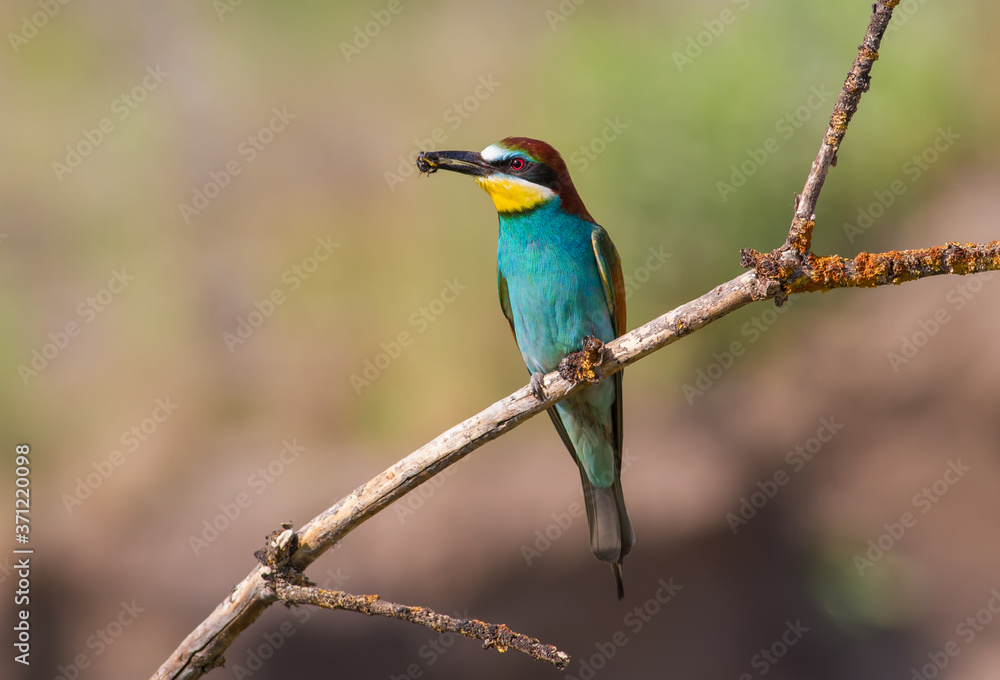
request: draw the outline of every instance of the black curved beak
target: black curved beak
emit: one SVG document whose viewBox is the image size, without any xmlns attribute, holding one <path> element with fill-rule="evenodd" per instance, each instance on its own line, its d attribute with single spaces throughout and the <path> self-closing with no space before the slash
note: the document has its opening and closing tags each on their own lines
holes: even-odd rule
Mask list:
<svg viewBox="0 0 1000 680">
<path fill-rule="evenodd" d="M 440 169 L 453 171 L 458 173 L 476 176 L 486 176 L 495 172 L 495 168 L 486 161 L 479 153 L 466 151 L 440 151 L 436 152 L 421 152 L 417 155 L 415 163 L 421 173 L 433 173 Z"/>
</svg>

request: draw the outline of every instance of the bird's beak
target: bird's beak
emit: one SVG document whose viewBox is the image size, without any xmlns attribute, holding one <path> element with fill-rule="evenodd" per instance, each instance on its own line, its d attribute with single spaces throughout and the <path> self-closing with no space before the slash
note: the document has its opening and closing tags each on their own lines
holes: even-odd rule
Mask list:
<svg viewBox="0 0 1000 680">
<path fill-rule="evenodd" d="M 436 152 L 421 152 L 417 155 L 416 164 L 420 172 L 433 173 L 440 169 L 476 176 L 486 176 L 495 172 L 495 168 L 486 161 L 479 153 L 466 151 L 440 151 Z"/>
</svg>

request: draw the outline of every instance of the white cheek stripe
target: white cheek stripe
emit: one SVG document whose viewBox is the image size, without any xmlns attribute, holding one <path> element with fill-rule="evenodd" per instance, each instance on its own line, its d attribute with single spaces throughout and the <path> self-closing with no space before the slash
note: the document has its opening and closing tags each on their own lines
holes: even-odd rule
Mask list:
<svg viewBox="0 0 1000 680">
<path fill-rule="evenodd" d="M 509 191 L 537 196 L 541 200 L 548 200 L 556 197 L 555 192 L 547 187 L 533 183 L 518 177 L 499 172 L 486 179 L 485 183 L 505 188 Z"/>
</svg>

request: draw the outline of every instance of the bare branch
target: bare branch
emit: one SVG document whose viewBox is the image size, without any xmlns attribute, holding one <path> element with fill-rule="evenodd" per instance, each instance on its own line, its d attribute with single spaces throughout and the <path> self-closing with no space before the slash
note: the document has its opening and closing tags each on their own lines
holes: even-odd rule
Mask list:
<svg viewBox="0 0 1000 680">
<path fill-rule="evenodd" d="M 751 302 L 774 298 L 779 304 L 790 294 L 895 284 L 941 274 L 963 274 L 1000 269 L 1000 243 L 956 245 L 870 255 L 863 252 L 850 261 L 838 256 L 818 257 L 810 253 L 817 199 L 863 92 L 869 88 L 871 67 L 877 58 L 879 45 L 897 0 L 878 0 L 856 59 L 839 96 L 821 146 L 798 202 L 786 243 L 767 255 L 748 249 L 743 251 L 742 265 L 752 269 L 603 346 L 595 345 L 568 357 L 560 369 L 544 376 L 545 401 L 538 401 L 529 384 L 445 432 L 368 482 L 293 533 L 289 530 L 274 539 L 272 548 L 282 553 L 280 559 L 265 558 L 182 643 L 152 678 L 197 678 L 222 662 L 222 655 L 240 632 L 252 623 L 264 609 L 278 599 L 277 589 L 285 600 L 377 613 L 372 607 L 402 607 L 371 597 L 300 589 L 294 578 L 349 532 L 411 490 L 481 446 L 584 387 L 602 379 Z M 517 647 L 512 640 L 535 641 L 504 629 L 502 646 Z M 417 619 L 419 612 L 429 612 L 430 620 L 440 615 L 418 608 L 405 608 Z M 569 663 L 559 655 L 557 665 Z"/>
<path fill-rule="evenodd" d="M 539 660 L 551 663 L 561 670 L 569 664 L 570 656 L 553 646 L 514 631 L 503 624 L 493 624 L 473 619 L 462 619 L 437 613 L 428 608 L 403 605 L 384 600 L 378 595 L 356 595 L 344 592 L 321 589 L 293 567 L 290 559 L 299 546 L 297 534 L 291 532 L 291 524 L 283 524 L 284 531 L 276 531 L 271 534 L 264 549 L 255 553 L 255 557 L 269 570 L 262 577 L 280 601 L 287 606 L 312 605 L 329 609 L 340 609 L 362 613 L 367 615 L 394 618 L 425 626 L 440 633 L 457 633 L 469 638 L 483 641 L 485 648 L 494 648 L 501 652 L 514 649 Z"/>
<path fill-rule="evenodd" d="M 555 370 L 544 377 L 546 401 L 537 401 L 529 384 L 446 432 L 403 459 L 303 526 L 295 535 L 298 545 L 288 561 L 295 570 L 302 571 L 335 543 L 366 520 L 409 491 L 488 442 L 592 382 L 602 380 L 629 365 L 753 301 L 777 297 L 790 279 L 760 277 L 753 269 L 605 345 L 598 365 L 585 355 L 582 359 L 584 369 L 594 373 L 591 379 L 572 383 Z M 182 644 L 153 678 L 196 678 L 213 666 L 235 637 L 276 599 L 265 579 L 271 568 L 260 564 Z M 891 278 L 871 277 L 853 285 L 886 285 L 943 273 L 963 273 L 1000 269 L 996 243 L 986 246 L 978 246 L 962 250 L 985 254 L 974 264 L 941 272 L 918 261 L 886 254 L 865 256 L 876 260 L 887 258 L 900 265 Z M 846 284 L 830 275 L 824 282 L 804 287 L 802 292 L 831 290 Z M 760 258 L 774 258 L 774 253 Z"/>
<path fill-rule="evenodd" d="M 494 648 L 501 652 L 511 649 L 519 651 L 539 660 L 551 663 L 561 670 L 566 668 L 570 660 L 569 655 L 552 646 L 511 630 L 505 624 L 493 624 L 473 619 L 461 619 L 437 613 L 428 608 L 403 605 L 386 601 L 375 595 L 355 595 L 339 591 L 331 591 L 312 586 L 294 585 L 280 578 L 274 581 L 273 586 L 281 602 L 287 605 L 309 604 L 330 609 L 340 609 L 358 612 L 371 616 L 384 616 L 422 625 L 441 633 L 457 633 L 469 638 L 483 641 L 484 648 Z"/>
<path fill-rule="evenodd" d="M 299 573 L 360 524 L 417 486 L 478 448 L 573 393 L 586 387 L 587 382 L 573 382 L 562 377 L 557 369 L 544 377 L 545 401 L 537 400 L 529 384 L 447 431 L 387 469 L 302 527 L 297 533 L 287 532 L 277 539 L 290 554 L 286 564 Z M 781 288 L 773 282 L 759 283 L 755 272 L 749 271 L 606 345 L 599 366 L 591 366 L 594 380 L 601 380 L 658 349 L 751 302 L 775 295 Z M 181 644 L 151 678 L 197 678 L 220 663 L 222 655 L 239 633 L 252 623 L 277 598 L 266 579 L 281 560 L 266 560 L 251 572 Z"/>
<path fill-rule="evenodd" d="M 830 166 L 836 165 L 837 153 L 853 115 L 857 110 L 861 95 L 869 89 L 871 68 L 878 57 L 878 50 L 894 8 L 900 0 L 880 0 L 874 4 L 868 28 L 835 106 L 817 156 L 813 163 L 801 195 L 797 196 L 796 208 L 786 243 L 781 250 L 792 249 L 802 255 L 810 250 L 815 219 L 816 205 Z"/>
</svg>

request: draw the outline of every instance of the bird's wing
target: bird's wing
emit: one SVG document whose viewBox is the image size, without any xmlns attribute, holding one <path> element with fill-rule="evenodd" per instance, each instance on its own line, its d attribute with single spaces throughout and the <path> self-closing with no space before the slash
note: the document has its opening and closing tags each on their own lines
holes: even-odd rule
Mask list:
<svg viewBox="0 0 1000 680">
<path fill-rule="evenodd" d="M 620 257 L 613 243 L 605 230 L 599 225 L 595 225 L 591 237 L 598 270 L 601 277 L 606 301 L 611 315 L 616 337 L 626 332 L 626 312 L 624 283 Z M 613 407 L 613 419 L 616 468 L 620 473 L 623 442 L 622 391 L 622 372 L 618 372 L 613 378 L 615 385 L 616 395 Z"/>
<path fill-rule="evenodd" d="M 506 280 L 499 268 L 497 272 L 498 282 L 498 292 L 502 310 L 509 323 L 511 331 L 516 343 L 517 341 L 512 312 L 510 306 L 508 288 Z M 569 451 L 574 460 L 579 464 L 575 454 L 575 447 L 566 430 L 555 408 L 550 408 L 547 411 L 560 437 Z M 529 373 L 532 371 L 529 366 Z"/>
<path fill-rule="evenodd" d="M 506 280 L 498 266 L 497 272 L 499 300 L 504 315 L 507 319 L 509 323 L 511 331 L 516 343 L 517 339 L 514 326 L 514 322 L 509 300 L 508 288 Z"/>
<path fill-rule="evenodd" d="M 606 301 L 611 314 L 616 337 L 625 333 L 626 321 L 625 290 L 620 258 L 614 245 L 607 233 L 602 227 L 596 224 L 591 235 L 592 245 L 603 286 Z"/>
<path fill-rule="evenodd" d="M 498 291 L 501 307 L 504 315 L 508 321 L 516 344 L 517 340 L 512 313 L 510 306 L 508 288 L 506 280 L 499 268 L 497 272 L 498 282 Z M 560 437 L 569 451 L 574 460 L 578 463 L 575 453 L 575 447 L 566 430 L 555 408 L 550 408 L 547 411 Z M 529 373 L 532 371 L 529 366 Z"/>
</svg>

